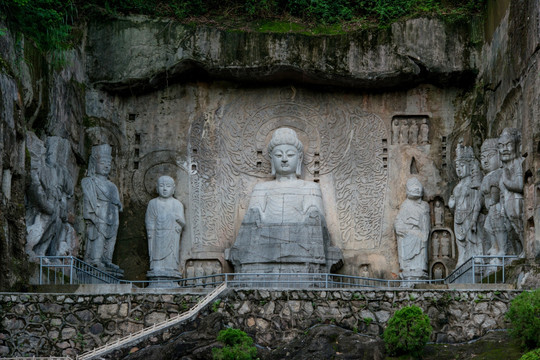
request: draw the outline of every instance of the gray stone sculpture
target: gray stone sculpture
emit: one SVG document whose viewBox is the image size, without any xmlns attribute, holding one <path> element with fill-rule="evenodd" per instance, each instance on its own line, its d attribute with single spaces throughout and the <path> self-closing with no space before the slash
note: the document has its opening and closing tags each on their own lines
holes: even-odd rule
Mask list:
<svg viewBox="0 0 540 360">
<path fill-rule="evenodd" d="M 489 242 L 490 247 L 488 251 L 488 255 L 499 256 L 506 255 L 507 247 L 508 233 L 510 225 L 504 214 L 500 201 L 500 191 L 499 184 L 502 173 L 501 164 L 499 157 L 498 143 L 498 139 L 486 139 L 481 147 L 481 164 L 485 174 L 481 185 L 481 189 L 484 201 L 483 202 L 484 206 L 487 211 L 487 215 L 484 222 L 484 229 Z"/>
<path fill-rule="evenodd" d="M 411 124 L 409 128 L 408 144 L 415 145 L 418 143 L 418 134 L 419 128 L 415 119 L 413 119 L 412 121 L 411 119 Z"/>
<path fill-rule="evenodd" d="M 303 157 L 303 147 L 294 130 L 287 128 L 279 128 L 274 133 L 268 147 L 268 153 L 271 159 L 272 175 L 276 176 L 275 180 L 257 184 L 252 192 L 248 209 L 238 233 L 234 246 L 226 251 L 226 257 L 234 266 L 236 272 L 250 273 L 257 272 L 328 272 L 342 264 L 341 250 L 331 246 L 325 219 L 321 192 L 319 184 L 298 179 L 300 175 Z"/>
<path fill-rule="evenodd" d="M 68 201 L 72 197 L 74 188 L 73 179 L 69 172 L 65 163 L 70 154 L 71 148 L 68 140 L 58 137 L 48 137 L 44 143 L 33 134 L 29 134 L 27 138 L 27 148 L 29 149 L 31 162 L 30 181 L 27 192 L 28 208 L 26 215 L 27 233 L 27 241 L 25 249 L 31 260 L 36 260 L 38 256 L 48 256 L 67 255 L 72 253 L 76 237 L 75 231 L 72 225 L 68 220 Z"/>
<path fill-rule="evenodd" d="M 430 233 L 430 209 L 428 203 L 422 200 L 423 190 L 423 186 L 417 178 L 412 178 L 407 181 L 406 188 L 407 199 L 401 204 L 397 217 L 394 222 L 394 229 L 396 235 L 401 278 L 406 280 L 423 279 L 428 277 L 428 240 Z"/>
<path fill-rule="evenodd" d="M 81 184 L 83 192 L 83 215 L 86 225 L 86 242 L 85 261 L 92 265 L 118 276 L 122 276 L 123 272 L 118 266 L 112 263 L 113 255 L 119 223 L 119 212 L 123 210 L 117 187 L 107 179 L 111 169 L 112 156 L 110 144 L 93 146 L 88 167 L 88 177 L 83 178 Z"/>
<path fill-rule="evenodd" d="M 505 214 L 517 235 L 517 240 L 514 244 L 514 252 L 523 258 L 524 254 L 524 248 L 523 243 L 524 233 L 522 215 L 523 217 L 523 195 L 524 181 L 522 165 L 522 159 L 520 154 L 521 144 L 521 134 L 519 130 L 515 128 L 505 128 L 498 140 L 500 159 L 502 163 L 502 172 L 500 180 L 501 202 Z"/>
<path fill-rule="evenodd" d="M 456 171 L 460 180 L 457 186 L 453 190 L 452 194 L 449 200 L 449 207 L 454 210 L 454 230 L 458 252 L 458 259 L 456 267 L 458 267 L 472 256 L 483 254 L 482 240 L 477 231 L 478 229 L 477 225 L 481 207 L 481 194 L 478 185 L 472 175 L 472 171 L 476 161 L 471 147 L 465 146 L 459 143 L 456 152 Z"/>
<path fill-rule="evenodd" d="M 399 139 L 399 143 L 402 144 L 406 144 L 408 143 L 408 139 L 409 123 L 407 119 L 402 119 L 401 122 L 400 126 Z"/>
<path fill-rule="evenodd" d="M 421 125 L 420 124 L 419 137 L 419 144 L 424 145 L 429 144 L 429 126 L 427 123 L 427 119 L 423 119 Z"/>
<path fill-rule="evenodd" d="M 400 127 L 400 123 L 399 119 L 394 119 L 392 122 L 392 144 L 395 145 L 399 143 Z"/>
<path fill-rule="evenodd" d="M 148 240 L 148 247 L 150 259 L 150 270 L 146 276 L 151 280 L 171 280 L 178 279 L 182 277 L 179 271 L 180 242 L 182 230 L 185 225 L 184 208 L 181 202 L 173 197 L 175 190 L 175 182 L 173 178 L 169 176 L 161 176 L 158 180 L 157 185 L 158 197 L 150 201 L 147 208 L 145 220 Z M 171 282 L 161 282 L 156 286 L 165 287 L 174 286 Z"/>
<path fill-rule="evenodd" d="M 444 211 L 444 207 L 440 200 L 436 200 L 434 204 L 433 210 L 434 216 L 434 226 L 437 227 L 443 227 L 444 225 L 444 216 L 445 218 Z"/>
</svg>

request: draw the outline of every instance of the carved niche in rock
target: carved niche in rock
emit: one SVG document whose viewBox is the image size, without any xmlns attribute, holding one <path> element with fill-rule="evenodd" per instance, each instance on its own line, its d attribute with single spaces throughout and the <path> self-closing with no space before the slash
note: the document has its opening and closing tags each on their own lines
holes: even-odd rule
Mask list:
<svg viewBox="0 0 540 360">
<path fill-rule="evenodd" d="M 340 249 L 353 251 L 378 248 L 381 240 L 384 206 L 388 173 L 384 160 L 384 146 L 387 136 L 383 122 L 376 116 L 345 104 L 336 107 L 333 101 L 291 101 L 285 100 L 259 107 L 256 101 L 249 102 L 244 99 L 223 106 L 196 119 L 191 126 L 189 135 L 190 205 L 188 219 L 191 233 L 190 258 L 208 259 L 208 254 L 216 254 L 234 243 L 239 224 L 246 212 L 250 197 L 250 191 L 260 178 L 268 180 L 271 167 L 266 146 L 274 129 L 284 126 L 294 129 L 305 146 L 304 157 L 303 178 L 319 182 L 322 188 L 332 189 L 324 194 L 335 219 L 328 228 Z"/>
<path fill-rule="evenodd" d="M 77 236 L 72 224 L 74 219 L 69 207 L 74 188 L 74 181 L 68 169 L 66 161 L 71 156 L 71 148 L 68 140 L 58 137 L 48 137 L 44 143 L 32 133 L 27 134 L 27 145 L 30 155 L 30 183 L 27 189 L 27 195 L 28 203 L 26 215 L 27 233 L 27 241 L 25 248 L 31 260 L 36 260 L 36 256 L 53 256 L 72 255 L 76 249 Z"/>
<path fill-rule="evenodd" d="M 439 273 L 445 274 L 444 278 L 454 270 L 456 263 L 456 247 L 454 235 L 451 229 L 440 227 L 431 229 L 429 251 L 429 265 L 431 277 L 433 279 L 441 279 L 437 277 Z"/>
<path fill-rule="evenodd" d="M 523 196 L 524 180 L 522 164 L 523 160 L 520 153 L 521 149 L 521 134 L 519 130 L 515 128 L 505 128 L 500 136 L 498 140 L 499 153 L 502 164 L 502 173 L 500 179 L 499 187 L 501 191 L 501 197 L 500 201 L 505 215 L 508 219 L 516 235 L 516 241 L 513 242 L 514 247 L 513 251 L 521 257 L 524 257 L 523 237 L 524 239 L 523 208 Z"/>
<path fill-rule="evenodd" d="M 394 227 L 396 235 L 401 278 L 406 280 L 423 279 L 428 277 L 428 240 L 430 233 L 430 209 L 428 203 L 422 200 L 423 191 L 423 187 L 419 180 L 415 178 L 411 178 L 407 181 L 406 188 L 407 197 L 401 205 L 397 216 L 394 222 Z"/>
<path fill-rule="evenodd" d="M 404 145 L 406 144 L 415 146 L 418 145 L 425 145 L 429 144 L 429 128 L 427 116 L 421 115 L 395 115 L 392 120 L 392 145 Z"/>
<path fill-rule="evenodd" d="M 180 261 L 180 242 L 182 230 L 185 225 L 184 208 L 181 202 L 173 197 L 176 185 L 173 178 L 168 176 L 162 176 L 158 179 L 157 186 L 159 196 L 149 202 L 146 213 L 145 220 L 147 235 L 150 260 L 150 270 L 146 275 L 151 280 L 156 279 L 161 280 L 182 278 L 179 271 Z M 170 286 L 169 281 L 159 285 Z"/>
<path fill-rule="evenodd" d="M 318 183 L 300 180 L 303 157 L 303 145 L 294 130 L 282 127 L 275 131 L 268 145 L 268 153 L 271 159 L 271 167 L 275 180 L 256 184 L 252 192 L 247 212 L 240 227 L 235 244 L 226 252 L 226 257 L 234 266 L 236 272 L 249 273 L 264 273 L 271 272 L 298 273 L 329 272 L 342 265 L 342 255 L 339 249 L 330 245 L 330 239 L 326 223 L 321 190 Z"/>
<path fill-rule="evenodd" d="M 92 146 L 88 169 L 88 176 L 82 179 L 81 185 L 83 192 L 83 215 L 86 225 L 86 242 L 85 261 L 92 265 L 118 276 L 123 276 L 123 271 L 116 265 L 112 263 L 113 255 L 119 223 L 119 213 L 122 209 L 117 186 L 107 179 L 111 170 L 112 157 L 110 144 Z"/>
<path fill-rule="evenodd" d="M 449 200 L 449 207 L 454 210 L 454 230 L 458 252 L 458 260 L 456 266 L 457 268 L 471 257 L 477 255 L 483 255 L 483 247 L 480 229 L 478 225 L 481 206 L 481 202 L 480 183 L 478 178 L 478 174 L 475 169 L 479 169 L 478 162 L 474 156 L 472 148 L 459 143 L 456 152 L 456 171 L 459 178 L 459 182 L 453 190 Z"/>
</svg>

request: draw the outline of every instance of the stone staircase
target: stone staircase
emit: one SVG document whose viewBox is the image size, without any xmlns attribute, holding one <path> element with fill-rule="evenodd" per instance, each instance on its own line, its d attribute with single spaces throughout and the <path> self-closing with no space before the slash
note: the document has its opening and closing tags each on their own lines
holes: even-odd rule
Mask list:
<svg viewBox="0 0 540 360">
<path fill-rule="evenodd" d="M 135 333 L 130 334 L 113 342 L 109 343 L 77 356 L 76 360 L 85 360 L 96 359 L 122 347 L 139 342 L 149 337 L 158 332 L 160 332 L 189 320 L 196 316 L 204 307 L 210 303 L 220 295 L 227 289 L 227 283 L 224 282 L 203 298 L 193 307 L 186 312 L 178 315 L 163 322 L 154 324 Z"/>
</svg>

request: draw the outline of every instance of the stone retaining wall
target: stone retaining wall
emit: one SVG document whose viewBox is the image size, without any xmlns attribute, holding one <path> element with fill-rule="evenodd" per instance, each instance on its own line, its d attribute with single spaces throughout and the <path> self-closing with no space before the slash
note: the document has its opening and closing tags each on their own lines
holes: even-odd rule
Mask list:
<svg viewBox="0 0 540 360">
<path fill-rule="evenodd" d="M 520 292 L 514 291 L 397 290 L 393 291 L 303 291 L 230 290 L 220 300 L 203 311 L 202 317 L 216 310 L 224 315 L 224 325 L 242 329 L 252 336 L 258 344 L 273 347 L 286 343 L 313 326 L 322 323 L 328 323 L 369 335 L 377 336 L 381 334 L 388 320 L 396 310 L 412 304 L 420 306 L 429 316 L 434 330 L 431 341 L 444 342 L 460 342 L 483 336 L 488 330 L 507 328 L 504 316 L 510 301 Z M 0 356 L 31 355 L 73 355 L 87 350 L 166 319 L 193 306 L 200 295 L 163 294 L 159 295 L 113 295 L 0 294 L 0 314 L 2 318 L 0 334 Z M 171 335 L 167 333 L 155 338 L 154 342 L 166 341 Z"/>
</svg>

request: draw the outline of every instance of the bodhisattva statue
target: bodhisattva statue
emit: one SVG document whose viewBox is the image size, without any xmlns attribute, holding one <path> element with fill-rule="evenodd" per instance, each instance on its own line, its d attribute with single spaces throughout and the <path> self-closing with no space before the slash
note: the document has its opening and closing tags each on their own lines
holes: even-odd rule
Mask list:
<svg viewBox="0 0 540 360">
<path fill-rule="evenodd" d="M 85 261 L 94 266 L 122 275 L 121 269 L 116 265 L 112 263 L 112 259 L 114 250 L 119 222 L 119 212 L 123 210 L 117 187 L 107 179 L 111 169 L 111 164 L 112 158 L 110 145 L 105 144 L 103 145 L 93 146 L 89 161 L 88 172 L 88 177 L 83 178 L 81 184 L 83 192 L 83 215 L 86 225 L 86 244 Z"/>
<path fill-rule="evenodd" d="M 520 155 L 521 141 L 521 134 L 519 130 L 515 128 L 505 128 L 498 140 L 500 159 L 502 163 L 502 172 L 500 180 L 501 202 L 505 214 L 517 235 L 518 240 L 514 245 L 514 252 L 523 258 L 524 254 L 523 237 L 524 235 L 523 222 L 522 218 L 523 214 L 523 197 L 524 179 L 522 165 L 522 159 Z"/>
<path fill-rule="evenodd" d="M 428 278 L 428 240 L 430 232 L 430 208 L 427 202 L 422 200 L 423 190 L 423 186 L 417 178 L 412 178 L 407 181 L 406 188 L 407 197 L 400 207 L 400 209 L 394 223 L 394 228 L 396 235 L 401 278 L 405 280 L 411 280 Z"/>
<path fill-rule="evenodd" d="M 476 161 L 472 148 L 459 144 L 456 153 L 456 172 L 460 180 L 457 186 L 454 188 L 449 200 L 449 208 L 454 210 L 454 229 L 458 251 L 458 259 L 456 269 L 471 257 L 475 255 L 483 255 L 482 241 L 477 232 L 477 224 L 481 206 L 481 194 L 478 185 L 472 175 L 472 171 Z"/>
<path fill-rule="evenodd" d="M 500 201 L 500 191 L 499 184 L 502 173 L 501 164 L 499 157 L 498 143 L 498 139 L 486 139 L 481 147 L 481 164 L 485 174 L 481 185 L 481 189 L 484 200 L 483 203 L 487 212 L 484 224 L 485 233 L 489 240 L 490 247 L 488 254 L 494 256 L 501 256 L 506 254 L 507 249 L 508 233 L 510 225 L 504 214 Z M 499 263 L 496 259 L 493 263 Z"/>
<path fill-rule="evenodd" d="M 272 170 L 275 180 L 257 184 L 252 192 L 248 209 L 241 226 L 234 246 L 226 251 L 226 257 L 234 266 L 236 272 L 250 273 L 259 272 L 328 272 L 342 263 L 341 250 L 330 246 L 330 240 L 325 221 L 321 190 L 319 184 L 298 179 L 300 175 L 303 157 L 303 146 L 294 130 L 287 128 L 279 128 L 274 133 L 268 147 L 268 153 L 271 160 Z"/>
<path fill-rule="evenodd" d="M 173 197 L 175 190 L 175 182 L 173 178 L 169 176 L 161 176 L 158 180 L 157 185 L 158 197 L 150 201 L 147 208 L 145 220 L 147 232 L 149 256 L 150 256 L 150 270 L 147 274 L 149 279 L 166 279 L 181 278 L 179 267 L 180 242 L 182 230 L 185 225 L 184 208 L 181 202 Z"/>
</svg>

